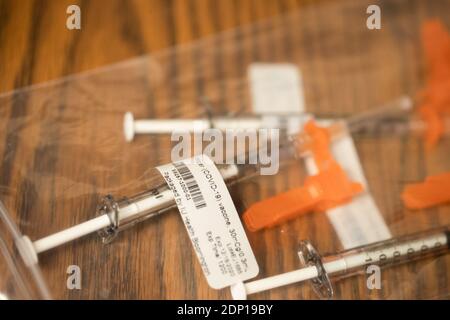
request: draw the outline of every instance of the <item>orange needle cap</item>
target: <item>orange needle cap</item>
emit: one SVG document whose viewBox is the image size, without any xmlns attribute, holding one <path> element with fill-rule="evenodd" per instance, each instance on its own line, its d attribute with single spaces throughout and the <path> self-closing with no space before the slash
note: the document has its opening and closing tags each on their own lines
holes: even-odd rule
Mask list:
<svg viewBox="0 0 450 320">
<path fill-rule="evenodd" d="M 250 206 L 244 214 L 243 219 L 247 227 L 251 231 L 256 231 L 264 228 L 268 228 L 276 225 L 305 213 L 313 211 L 322 211 L 345 203 L 351 200 L 354 195 L 361 192 L 363 188 L 361 184 L 350 181 L 343 170 L 334 160 L 329 167 L 317 175 L 306 178 L 304 187 L 296 188 L 265 200 L 261 201 Z"/>
<path fill-rule="evenodd" d="M 427 177 L 423 183 L 409 184 L 411 185 L 406 186 L 402 194 L 402 199 L 406 207 L 410 209 L 422 209 L 431 207 L 445 203 L 450 201 L 450 172 Z"/>
</svg>

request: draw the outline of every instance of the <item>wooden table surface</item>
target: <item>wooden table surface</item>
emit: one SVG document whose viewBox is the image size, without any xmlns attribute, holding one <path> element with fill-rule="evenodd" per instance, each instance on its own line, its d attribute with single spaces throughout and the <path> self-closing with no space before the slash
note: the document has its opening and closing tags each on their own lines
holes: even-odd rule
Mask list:
<svg viewBox="0 0 450 320">
<path fill-rule="evenodd" d="M 250 110 L 245 68 L 252 62 L 288 62 L 297 64 L 302 71 L 307 109 L 321 116 L 345 116 L 376 107 L 403 94 L 413 95 L 423 85 L 425 73 L 420 45 L 420 24 L 429 17 L 437 16 L 450 26 L 450 1 L 379 1 L 382 12 L 382 30 L 367 30 L 364 1 L 310 1 L 280 0 L 114 1 L 0 0 L 0 156 L 0 196 L 23 232 L 33 240 L 93 217 L 99 197 L 109 192 L 119 195 L 128 195 L 145 187 L 150 167 L 170 160 L 170 142 L 167 137 L 139 137 L 130 145 L 124 144 L 121 134 L 122 112 L 130 110 L 140 117 L 191 117 L 199 114 L 200 97 L 208 96 L 217 112 Z M 103 246 L 97 236 L 93 235 L 40 255 L 40 265 L 54 297 L 64 299 L 124 299 L 230 299 L 228 290 L 214 290 L 208 287 L 178 214 L 174 211 L 121 233 L 112 244 Z M 429 174 L 450 170 L 450 141 L 444 141 L 432 152 L 425 154 L 421 138 L 406 136 L 367 135 L 354 138 L 372 194 L 392 233 L 398 235 L 450 223 L 449 206 L 414 213 L 403 208 L 398 196 L 406 183 L 423 180 Z M 445 256 L 382 271 L 382 290 L 367 290 L 364 274 L 335 283 L 336 299 L 448 298 L 450 291 L 450 258 Z M 316 213 L 304 216 L 280 227 L 248 235 L 260 267 L 260 278 L 298 268 L 296 250 L 299 239 L 310 239 L 322 253 L 343 249 L 325 214 Z M 231 192 L 240 211 L 253 202 L 301 184 L 305 174 L 298 162 L 290 164 L 274 177 L 260 177 L 233 188 Z M 282 299 L 314 299 L 315 295 L 308 286 L 290 286 L 255 295 L 251 298 Z M 7 92 L 147 54 L 153 54 L 86 75 L 12 94 Z M 65 26 L 69 3 L 81 6 L 82 30 L 67 30 Z M 68 265 L 79 265 L 82 272 L 82 290 L 68 290 L 66 286 Z M 257 21 L 269 21 L 219 35 L 221 31 L 248 25 Z M 174 52 L 172 46 L 184 45 Z"/>
</svg>

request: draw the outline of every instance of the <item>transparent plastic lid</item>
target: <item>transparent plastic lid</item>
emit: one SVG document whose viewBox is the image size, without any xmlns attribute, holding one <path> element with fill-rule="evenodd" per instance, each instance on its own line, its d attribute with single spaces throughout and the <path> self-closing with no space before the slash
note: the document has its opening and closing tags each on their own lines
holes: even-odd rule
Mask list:
<svg viewBox="0 0 450 320">
<path fill-rule="evenodd" d="M 7 210 L 0 200 L 0 294 L 0 300 L 17 299 L 49 299 L 50 295 L 47 287 L 40 270 L 37 261 L 33 261 L 33 252 L 29 252 L 24 244 L 28 239 L 22 236 L 20 232 L 9 215 Z"/>
<path fill-rule="evenodd" d="M 362 111 L 373 110 L 404 95 L 413 97 L 422 86 L 425 67 L 421 55 L 420 26 L 428 19 L 437 17 L 446 23 L 450 22 L 450 10 L 438 10 L 426 1 L 411 2 L 399 0 L 382 2 L 382 29 L 370 31 L 366 25 L 366 10 L 371 1 L 346 0 L 309 5 L 296 12 L 233 30 L 190 44 L 169 49 L 82 74 L 0 95 L 0 154 L 0 198 L 9 212 L 1 207 L 0 234 L 2 254 L 0 264 L 0 293 L 9 298 L 45 298 L 49 296 L 40 275 L 40 268 L 53 298 L 69 299 L 230 299 L 229 290 L 214 290 L 208 286 L 177 209 L 136 225 L 120 234 L 112 243 L 105 245 L 95 233 L 39 254 L 39 268 L 27 251 L 27 236 L 34 241 L 98 217 L 97 207 L 104 196 L 129 197 L 148 190 L 154 180 L 162 177 L 153 167 L 171 162 L 171 135 L 136 135 L 131 142 L 125 140 L 123 129 L 124 114 L 131 111 L 136 119 L 190 119 L 220 116 L 236 117 L 252 114 L 251 82 L 247 72 L 254 63 L 288 64 L 297 68 L 301 74 L 306 111 L 321 119 L 344 119 Z M 353 139 L 371 195 L 392 236 L 400 236 L 450 223 L 450 205 L 415 211 L 405 209 L 399 195 L 408 183 L 422 181 L 429 175 L 450 171 L 449 153 L 450 139 L 444 139 L 430 152 L 425 152 L 422 137 L 388 133 L 377 127 L 369 133 L 354 135 Z M 259 279 L 294 270 L 300 266 L 297 253 L 300 240 L 307 239 L 322 253 L 336 253 L 344 248 L 325 212 L 302 215 L 279 226 L 259 232 L 246 232 L 260 268 Z M 389 299 L 446 298 L 450 291 L 449 276 L 450 254 L 433 259 L 426 263 L 413 263 L 383 271 L 382 290 L 367 290 L 364 274 L 335 283 L 335 299 Z M 293 159 L 274 176 L 256 176 L 228 189 L 240 215 L 254 203 L 303 185 L 307 173 L 303 160 Z M 317 299 L 310 287 L 294 285 L 260 293 L 252 297 L 256 299 Z M 81 289 L 67 287 L 71 266 L 78 266 L 81 272 Z M 211 105 L 205 107 L 205 96 Z M 365 211 L 354 213 L 364 217 Z"/>
</svg>

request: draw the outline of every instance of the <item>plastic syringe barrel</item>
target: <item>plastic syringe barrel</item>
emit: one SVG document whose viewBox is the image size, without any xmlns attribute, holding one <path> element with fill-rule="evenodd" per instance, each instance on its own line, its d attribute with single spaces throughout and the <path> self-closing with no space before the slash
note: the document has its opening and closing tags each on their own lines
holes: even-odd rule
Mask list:
<svg viewBox="0 0 450 320">
<path fill-rule="evenodd" d="M 389 264 L 396 265 L 420 259 L 445 253 L 450 249 L 450 227 L 446 226 L 395 238 L 386 240 L 344 251 L 336 254 L 323 257 L 322 261 L 324 268 L 330 277 L 336 278 L 350 276 L 363 271 L 363 266 L 376 265 L 384 266 Z"/>
<path fill-rule="evenodd" d="M 169 187 L 164 183 L 155 186 L 145 191 L 128 198 L 123 198 L 117 201 L 110 195 L 103 198 L 102 202 L 98 208 L 98 215 L 102 216 L 107 215 L 110 220 L 110 224 L 101 230 L 100 233 L 104 242 L 109 242 L 115 237 L 118 232 L 133 226 L 138 223 L 168 211 L 176 206 L 173 194 Z M 238 176 L 239 172 L 236 165 L 235 164 L 217 166 L 223 178 L 228 183 Z"/>
</svg>

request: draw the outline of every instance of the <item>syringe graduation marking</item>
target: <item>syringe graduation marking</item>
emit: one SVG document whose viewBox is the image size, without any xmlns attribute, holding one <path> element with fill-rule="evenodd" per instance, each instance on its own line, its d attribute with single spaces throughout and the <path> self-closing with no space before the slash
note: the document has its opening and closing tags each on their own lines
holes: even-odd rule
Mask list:
<svg viewBox="0 0 450 320">
<path fill-rule="evenodd" d="M 431 237 L 415 241 L 407 242 L 399 245 L 394 243 L 391 247 L 388 246 L 378 250 L 365 252 L 367 256 L 366 263 L 375 262 L 383 262 L 389 260 L 394 260 L 400 258 L 404 256 L 409 257 L 416 253 L 425 253 L 429 251 L 429 249 L 434 249 L 438 248 L 442 246 L 442 241 L 447 241 L 444 232 L 439 236 L 431 236 Z M 376 258 L 372 259 L 374 255 Z"/>
<path fill-rule="evenodd" d="M 370 264 L 379 264 L 391 262 L 395 263 L 401 259 L 410 259 L 426 253 L 430 251 L 430 249 L 437 249 L 441 247 L 443 243 L 447 243 L 447 238 L 444 232 L 417 240 L 407 240 L 399 242 L 392 240 L 387 240 L 385 245 L 382 241 L 373 249 L 370 249 L 371 245 L 365 247 L 357 248 L 355 253 L 340 254 L 338 259 L 332 258 L 332 261 L 324 263 L 325 270 L 330 274 L 347 271 L 353 268 L 361 267 Z M 325 257 L 324 261 L 331 258 L 329 257 Z"/>
</svg>

